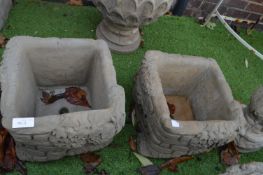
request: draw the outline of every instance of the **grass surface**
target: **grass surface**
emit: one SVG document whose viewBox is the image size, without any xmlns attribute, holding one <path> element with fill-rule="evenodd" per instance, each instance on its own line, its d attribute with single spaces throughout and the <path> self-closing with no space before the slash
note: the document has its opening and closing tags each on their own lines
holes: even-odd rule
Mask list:
<svg viewBox="0 0 263 175">
<path fill-rule="evenodd" d="M 144 28 L 144 37 L 145 43 L 144 47 L 131 54 L 113 54 L 113 59 L 117 74 L 118 83 L 125 88 L 126 96 L 126 110 L 129 111 L 132 99 L 131 94 L 133 83 L 133 77 L 139 67 L 141 61 L 145 52 L 153 49 L 173 53 L 211 57 L 217 60 L 233 92 L 235 98 L 247 104 L 252 92 L 263 83 L 263 62 L 238 43 L 235 39 L 226 32 L 222 25 L 218 24 L 214 31 L 199 26 L 192 18 L 182 17 L 181 18 L 165 16 L 158 21 Z M 33 0 L 17 0 L 17 3 L 11 12 L 9 19 L 5 28 L 0 32 L 8 37 L 19 35 L 25 35 L 43 37 L 59 37 L 82 38 L 95 38 L 95 30 L 101 19 L 101 16 L 95 8 L 89 7 L 74 7 L 61 4 L 55 4 Z M 130 135 L 134 135 L 136 133 L 128 121 L 126 126 L 116 137 L 111 145 L 98 153 L 102 156 L 103 162 L 99 168 L 104 169 L 112 175 L 131 175 L 136 174 L 136 169 L 140 167 L 138 160 L 130 153 L 127 141 Z M 29 175 L 78 175 L 83 174 L 82 168 L 82 164 L 78 156 L 73 157 L 68 157 L 58 161 L 54 161 L 46 163 L 27 163 Z M 224 167 L 219 164 L 219 157 L 217 151 L 215 150 L 208 153 L 201 154 L 195 159 L 180 165 L 178 175 L 214 175 L 224 171 Z M 241 35 L 255 47 L 263 53 L 263 33 L 255 32 L 251 36 Z M 242 154 L 241 159 L 242 163 L 253 161 L 263 161 L 263 150 L 255 153 L 246 154 Z M 245 59 L 247 59 L 249 64 L 249 68 L 245 68 Z M 154 163 L 161 163 L 163 160 L 154 159 Z M 161 174 L 173 174 L 166 171 Z M 4 50 L 0 49 L 0 56 Z"/>
</svg>

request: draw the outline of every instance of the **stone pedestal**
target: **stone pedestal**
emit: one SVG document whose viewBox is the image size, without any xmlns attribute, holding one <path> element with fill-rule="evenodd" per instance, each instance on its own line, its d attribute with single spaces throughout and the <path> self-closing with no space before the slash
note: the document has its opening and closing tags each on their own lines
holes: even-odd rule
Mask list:
<svg viewBox="0 0 263 175">
<path fill-rule="evenodd" d="M 67 155 L 72 155 L 79 154 L 100 149 L 108 145 L 116 134 L 121 130 L 125 122 L 125 100 L 124 89 L 117 84 L 116 79 L 116 74 L 113 65 L 110 51 L 105 42 L 101 40 L 81 39 L 36 38 L 30 37 L 15 37 L 10 40 L 7 45 L 4 54 L 2 69 L 2 89 L 1 110 L 3 117 L 2 123 L 14 138 L 16 145 L 17 156 L 22 160 L 33 161 L 46 161 L 59 159 Z M 81 88 L 86 91 L 88 100 L 92 107 L 92 109 L 69 104 L 64 100 L 60 100 L 47 106 L 40 101 L 40 95 L 42 90 L 60 90 L 71 86 L 76 86 Z M 25 117 L 35 117 L 34 127 L 30 128 L 23 128 L 13 129 L 12 124 L 13 118 L 23 118 Z M 59 110 L 67 106 L 69 113 L 59 115 Z"/>
<path fill-rule="evenodd" d="M 12 6 L 12 0 L 0 0 L 0 31 L 4 25 L 7 18 L 8 18 L 8 14 Z"/>
<path fill-rule="evenodd" d="M 111 50 L 118 52 L 126 53 L 134 51 L 139 47 L 141 41 L 139 31 L 139 27 L 150 23 L 156 20 L 165 13 L 169 10 L 174 0 L 120 0 L 93 0 L 93 2 L 102 14 L 104 18 L 97 28 L 97 38 L 105 40 L 108 44 Z"/>
<path fill-rule="evenodd" d="M 120 51 L 126 53 L 136 50 L 139 46 L 141 41 L 141 37 L 138 28 L 130 28 L 121 26 L 117 24 L 115 24 L 105 19 L 98 25 L 96 32 L 97 38 L 103 39 L 103 40 L 107 42 L 108 46 L 110 47 L 112 51 L 118 52 Z"/>
</svg>

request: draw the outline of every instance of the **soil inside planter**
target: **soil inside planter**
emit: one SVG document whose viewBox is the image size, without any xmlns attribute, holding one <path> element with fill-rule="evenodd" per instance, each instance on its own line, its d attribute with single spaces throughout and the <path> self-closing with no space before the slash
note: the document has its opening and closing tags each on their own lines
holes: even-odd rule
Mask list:
<svg viewBox="0 0 263 175">
<path fill-rule="evenodd" d="M 190 102 L 187 97 L 181 96 L 167 96 L 169 95 L 165 96 L 168 103 L 174 105 L 175 107 L 175 113 L 170 115 L 172 119 L 178 120 L 185 121 L 195 120 L 192 110 Z"/>
<path fill-rule="evenodd" d="M 69 113 L 83 111 L 89 110 L 92 108 L 76 105 L 70 103 L 65 99 L 60 99 L 51 104 L 46 104 L 41 101 L 42 93 L 42 91 L 51 92 L 55 93 L 53 94 L 58 94 L 63 93 L 65 92 L 65 88 L 69 87 L 73 87 L 71 86 L 61 86 L 57 87 L 39 87 L 39 90 L 37 94 L 36 101 L 37 101 L 36 106 L 36 116 L 56 115 L 64 113 Z M 90 102 L 91 104 L 91 99 L 87 87 L 83 86 L 77 86 L 79 87 L 86 92 L 86 97 L 89 103 Z"/>
</svg>

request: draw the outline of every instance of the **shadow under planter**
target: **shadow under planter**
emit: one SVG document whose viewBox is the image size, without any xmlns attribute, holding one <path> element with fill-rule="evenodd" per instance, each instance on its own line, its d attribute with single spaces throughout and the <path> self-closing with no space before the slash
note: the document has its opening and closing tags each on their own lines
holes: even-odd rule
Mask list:
<svg viewBox="0 0 263 175">
<path fill-rule="evenodd" d="M 14 37 L 7 44 L 2 67 L 2 90 L 1 109 L 3 117 L 2 121 L 3 125 L 10 133 L 15 138 L 17 155 L 21 160 L 34 161 L 46 161 L 59 159 L 67 155 L 73 155 L 100 149 L 108 145 L 116 134 L 121 130 L 124 125 L 125 119 L 125 97 L 123 88 L 116 84 L 116 74 L 113 65 L 111 55 L 106 43 L 102 40 L 80 39 L 35 38 L 31 37 Z M 60 100 L 47 106 L 40 101 L 40 95 L 43 90 L 51 90 L 59 92 L 66 87 L 72 86 L 80 87 L 86 92 L 88 100 L 92 108 L 78 106 L 70 104 L 65 100 Z M 22 128 L 14 129 L 12 125 L 13 118 L 22 118 L 25 117 L 34 117 L 34 127 L 30 128 Z"/>
<path fill-rule="evenodd" d="M 168 54 L 157 51 L 147 51 L 141 67 L 135 79 L 135 86 L 133 94 L 136 103 L 135 108 L 136 119 L 140 132 L 137 139 L 138 147 L 138 151 L 145 156 L 160 158 L 179 157 L 177 156 L 197 154 L 225 144 L 234 140 L 237 135 L 239 128 L 239 122 L 243 115 L 241 106 L 234 100 L 230 89 L 220 69 L 215 60 L 191 56 L 184 56 L 172 54 Z M 174 109 L 169 108 L 172 104 Z"/>
</svg>

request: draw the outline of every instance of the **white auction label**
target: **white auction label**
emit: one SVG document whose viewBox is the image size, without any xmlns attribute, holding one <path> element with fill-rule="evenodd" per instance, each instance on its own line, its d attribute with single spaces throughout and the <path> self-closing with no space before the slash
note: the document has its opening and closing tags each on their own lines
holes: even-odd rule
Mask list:
<svg viewBox="0 0 263 175">
<path fill-rule="evenodd" d="M 34 118 L 30 117 L 32 118 L 13 118 L 12 123 L 12 128 L 29 128 L 34 127 Z"/>
<path fill-rule="evenodd" d="M 172 127 L 180 127 L 180 125 L 178 121 L 172 119 L 171 121 L 172 125 Z"/>
</svg>

